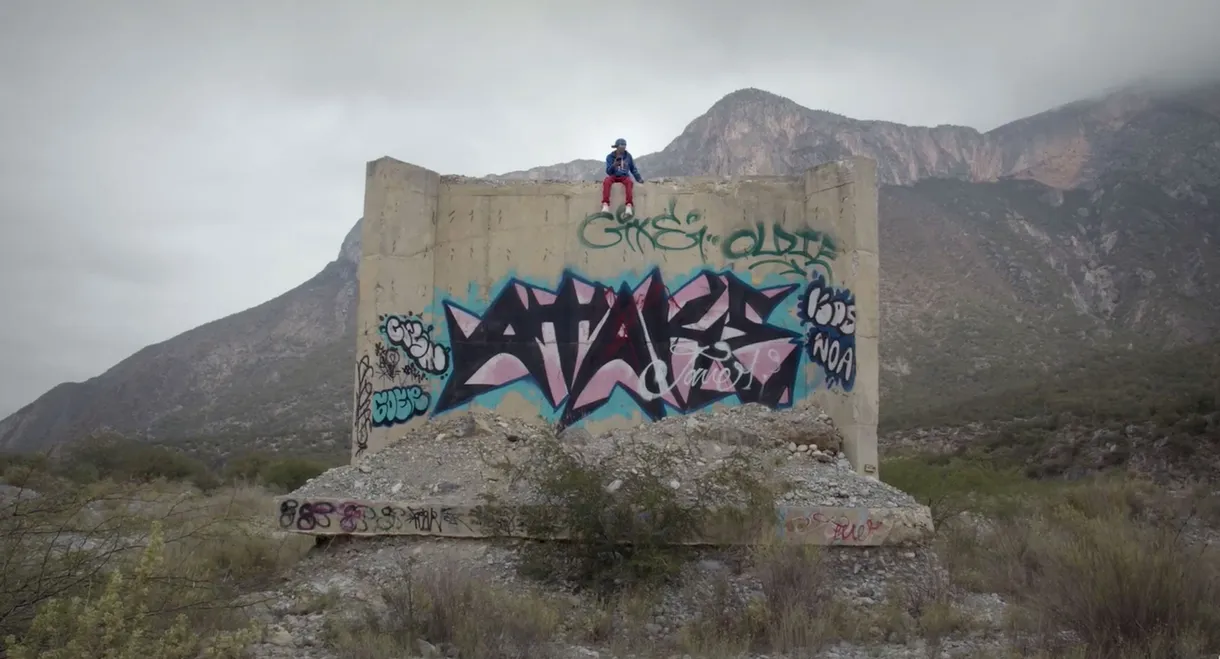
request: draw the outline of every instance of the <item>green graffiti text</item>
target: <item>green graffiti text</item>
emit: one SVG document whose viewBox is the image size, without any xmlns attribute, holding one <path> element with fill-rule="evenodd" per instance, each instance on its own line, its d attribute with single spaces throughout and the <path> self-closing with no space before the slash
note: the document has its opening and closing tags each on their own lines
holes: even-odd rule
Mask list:
<svg viewBox="0 0 1220 659">
<path fill-rule="evenodd" d="M 596 249 L 605 249 L 624 243 L 633 250 L 643 253 L 645 243 L 658 251 L 684 251 L 698 248 L 702 260 L 706 261 L 705 243 L 716 244 L 716 237 L 708 235 L 707 227 L 702 225 L 702 216 L 696 209 L 688 212 L 683 223 L 674 213 L 676 202 L 671 199 L 665 212 L 652 217 L 637 217 L 624 214 L 621 207 L 616 213 L 600 212 L 587 216 L 580 226 L 579 237 L 584 246 Z"/>
<path fill-rule="evenodd" d="M 838 251 L 830 236 L 807 227 L 788 231 L 777 223 L 771 223 L 770 238 L 768 242 L 768 228 L 764 222 L 756 222 L 755 227 L 739 228 L 722 241 L 722 251 L 726 259 L 741 259 L 748 258 L 759 259 L 749 264 L 749 270 L 764 265 L 782 266 L 781 274 L 805 275 L 812 268 L 821 268 L 826 272 L 827 278 L 831 278 L 831 262 Z"/>
<path fill-rule="evenodd" d="M 638 217 L 624 214 L 622 206 L 616 213 L 602 212 L 588 215 L 579 227 L 579 239 L 586 248 L 607 249 L 623 244 L 632 250 L 642 254 L 646 245 L 654 250 L 669 251 L 697 250 L 704 263 L 709 249 L 719 249 L 726 261 L 750 260 L 749 270 L 765 265 L 780 266 L 780 274 L 807 275 L 811 268 L 822 268 L 828 280 L 833 278 L 830 263 L 837 255 L 837 247 L 829 235 L 811 228 L 786 229 L 777 222 L 756 222 L 755 226 L 741 228 L 724 237 L 710 233 L 699 211 L 691 210 L 680 220 L 675 213 L 676 201 L 672 198 L 663 213 L 650 217 Z"/>
</svg>

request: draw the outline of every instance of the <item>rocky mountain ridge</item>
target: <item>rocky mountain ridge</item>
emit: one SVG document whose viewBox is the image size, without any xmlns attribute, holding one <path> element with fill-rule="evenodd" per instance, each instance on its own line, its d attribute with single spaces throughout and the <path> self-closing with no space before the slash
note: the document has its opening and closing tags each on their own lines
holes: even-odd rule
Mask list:
<svg viewBox="0 0 1220 659">
<path fill-rule="evenodd" d="M 994 181 L 1006 177 L 1032 178 L 1052 187 L 1066 189 L 1090 184 L 1104 171 L 1113 147 L 1106 138 L 1157 105 L 1220 119 L 1220 89 L 1215 85 L 1185 92 L 1128 89 L 1095 101 L 1079 101 L 984 132 L 968 127 L 945 125 L 933 127 L 911 126 L 881 121 L 862 121 L 825 111 L 808 109 L 788 99 L 759 89 L 744 89 L 728 94 L 692 123 L 661 152 L 638 157 L 639 167 L 650 176 L 790 175 L 820 163 L 860 154 L 877 160 L 880 183 L 904 185 L 928 178 L 958 178 L 975 182 Z M 603 176 L 601 160 L 579 160 L 503 174 L 500 178 L 533 180 L 550 179 L 599 180 Z"/>
<path fill-rule="evenodd" d="M 883 408 L 890 410 L 994 390 L 1016 374 L 1051 368 L 1087 348 L 1156 347 L 1200 340 L 1220 334 L 1220 258 L 1215 243 L 1220 226 L 1215 203 L 1220 185 L 1220 84 L 1170 93 L 1129 90 L 1099 99 L 1071 104 L 982 133 L 962 126 L 912 127 L 887 122 L 861 121 L 805 107 L 755 88 L 731 93 L 690 124 L 665 150 L 637 158 L 645 176 L 792 174 L 816 163 L 858 154 L 876 158 L 884 183 L 881 194 Z M 0 423 L 0 448 L 27 450 L 50 446 L 102 428 L 161 439 L 225 434 L 322 436 L 341 446 L 349 413 L 359 222 L 346 237 L 338 258 L 305 284 L 273 300 L 144 349 L 89 382 L 62 384 Z M 501 179 L 595 179 L 601 177 L 601 161 L 575 161 L 497 176 Z"/>
</svg>

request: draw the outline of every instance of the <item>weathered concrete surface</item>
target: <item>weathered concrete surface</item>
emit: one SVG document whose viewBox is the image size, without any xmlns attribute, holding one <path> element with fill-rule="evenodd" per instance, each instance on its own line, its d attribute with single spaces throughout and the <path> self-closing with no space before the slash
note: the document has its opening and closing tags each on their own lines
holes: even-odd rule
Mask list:
<svg viewBox="0 0 1220 659">
<path fill-rule="evenodd" d="M 536 417 L 597 432 L 705 407 L 754 401 L 781 408 L 807 399 L 828 412 L 844 436 L 844 451 L 857 472 L 877 477 L 878 318 L 877 196 L 875 162 L 862 158 L 819 166 L 798 177 L 669 180 L 636 186 L 634 217 L 623 216 L 623 187 L 613 187 L 614 213 L 600 214 L 600 185 L 585 183 L 496 183 L 443 180 L 434 172 L 385 157 L 368 164 L 360 277 L 353 424 L 353 457 L 380 450 L 407 426 L 462 409 L 491 409 L 503 416 Z"/>
<path fill-rule="evenodd" d="M 519 525 L 509 523 L 506 528 L 485 528 L 479 521 L 477 506 L 422 502 L 348 500 L 341 498 L 317 498 L 301 499 L 288 496 L 277 498 L 278 525 L 282 530 L 324 536 L 340 535 L 367 536 L 401 535 L 464 538 L 514 537 L 541 539 L 565 539 L 562 533 L 543 538 L 533 537 Z M 808 507 L 779 506 L 777 510 L 774 539 L 782 543 L 820 545 L 872 546 L 918 543 L 927 539 L 933 530 L 929 508 L 922 506 L 903 508 L 854 508 L 823 506 Z M 704 538 L 685 544 L 747 544 L 767 540 L 756 533 L 744 534 L 728 529 L 706 533 Z"/>
</svg>

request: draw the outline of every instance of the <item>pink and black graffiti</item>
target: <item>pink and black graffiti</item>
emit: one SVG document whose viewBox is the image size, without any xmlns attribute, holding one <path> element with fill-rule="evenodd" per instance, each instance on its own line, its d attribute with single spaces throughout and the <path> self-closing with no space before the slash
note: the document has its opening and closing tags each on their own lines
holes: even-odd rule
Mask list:
<svg viewBox="0 0 1220 659">
<path fill-rule="evenodd" d="M 447 301 L 444 306 L 452 352 L 452 374 L 436 401 L 434 412 L 442 412 L 464 404 L 478 396 L 525 379 L 540 389 L 555 410 L 562 408 L 558 424 L 565 426 L 580 420 L 606 403 L 617 386 L 623 389 L 653 421 L 671 409 L 686 413 L 735 394 L 742 403 L 755 402 L 778 408 L 792 405 L 800 358 L 800 333 L 767 323 L 767 318 L 799 285 L 755 289 L 731 273 L 702 272 L 670 294 L 657 268 L 632 290 L 625 282 L 616 289 L 565 271 L 554 291 L 512 279 L 480 315 Z"/>
<path fill-rule="evenodd" d="M 798 314 L 806 329 L 806 348 L 810 360 L 824 370 L 827 386 L 839 386 L 848 392 L 853 388 L 856 373 L 855 362 L 855 336 L 856 314 L 854 295 L 847 289 L 833 289 L 821 275 L 815 273 L 804 294 L 798 302 Z"/>
</svg>

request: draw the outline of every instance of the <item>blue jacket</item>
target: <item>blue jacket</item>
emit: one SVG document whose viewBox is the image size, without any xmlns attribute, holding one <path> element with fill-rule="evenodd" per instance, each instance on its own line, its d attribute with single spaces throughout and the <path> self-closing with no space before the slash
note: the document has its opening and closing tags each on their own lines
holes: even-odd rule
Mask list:
<svg viewBox="0 0 1220 659">
<path fill-rule="evenodd" d="M 624 150 L 620 162 L 616 163 L 618 153 L 614 151 L 607 155 L 605 162 L 605 171 L 608 176 L 633 176 L 637 182 L 643 182 L 643 179 L 635 166 L 633 158 L 630 153 Z"/>
</svg>

